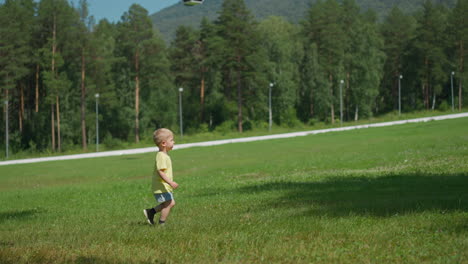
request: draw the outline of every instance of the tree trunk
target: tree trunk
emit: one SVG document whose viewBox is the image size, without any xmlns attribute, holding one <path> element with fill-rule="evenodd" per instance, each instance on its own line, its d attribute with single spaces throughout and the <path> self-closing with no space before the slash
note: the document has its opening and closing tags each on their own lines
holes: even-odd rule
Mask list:
<svg viewBox="0 0 468 264">
<path fill-rule="evenodd" d="M 355 112 L 354 121 L 358 121 L 359 117 L 359 109 L 358 105 L 356 105 Z"/>
<path fill-rule="evenodd" d="M 351 93 L 350 86 L 350 74 L 349 72 L 347 73 L 345 90 L 343 93 L 344 98 L 345 97 L 343 101 L 344 101 L 343 104 L 344 104 L 343 108 L 346 113 L 343 113 L 343 116 L 346 116 L 345 120 L 349 120 L 349 115 L 348 110 L 349 112 L 348 104 L 349 106 L 350 91 Z"/>
<path fill-rule="evenodd" d="M 35 84 L 35 110 L 36 114 L 38 112 L 39 102 L 39 73 L 40 67 L 38 63 L 36 66 Z"/>
<path fill-rule="evenodd" d="M 138 143 L 139 141 L 139 95 L 140 89 L 139 70 L 139 52 L 137 48 L 135 55 L 135 68 L 136 72 L 135 79 L 135 142 Z"/>
<path fill-rule="evenodd" d="M 52 49 L 52 57 L 51 70 L 53 78 L 55 78 L 55 58 L 56 46 L 55 42 L 56 38 L 56 18 L 54 14 L 53 30 Z M 55 114 L 54 105 L 52 102 L 51 107 L 51 116 L 52 136 L 52 149 L 55 153 L 56 148 L 55 143 Z"/>
<path fill-rule="evenodd" d="M 309 97 L 310 101 L 309 106 L 309 110 L 310 118 L 314 118 L 314 113 L 315 115 L 314 108 L 314 89 L 310 88 L 309 91 L 310 89 Z"/>
<path fill-rule="evenodd" d="M 84 48 L 82 49 L 81 68 L 81 118 L 82 146 L 83 150 L 87 150 L 86 119 L 86 106 L 85 108 L 86 91 L 85 80 L 86 76 L 85 67 L 86 69 L 85 63 L 85 59 Z"/>
<path fill-rule="evenodd" d="M 242 100 L 241 81 L 241 72 L 242 71 L 238 70 L 237 75 L 237 88 L 238 106 L 238 130 L 241 134 L 243 132 L 243 128 L 242 121 L 243 123 L 242 108 Z"/>
<path fill-rule="evenodd" d="M 424 103 L 427 111 L 428 110 L 429 110 L 430 105 L 430 101 L 429 84 L 429 73 L 427 72 L 425 78 L 424 83 L 425 81 L 424 87 L 423 85 L 424 91 Z M 427 58 L 425 60 L 425 66 L 426 70 L 427 70 L 429 66 L 428 67 L 429 62 Z"/>
<path fill-rule="evenodd" d="M 426 91 L 426 84 L 423 80 L 422 84 L 422 88 L 423 98 L 424 106 L 427 110 L 427 102 L 426 98 L 427 100 Z"/>
<path fill-rule="evenodd" d="M 20 82 L 20 103 L 19 120 L 19 128 L 21 134 L 23 132 L 23 128 L 24 110 L 24 88 L 22 84 Z"/>
<path fill-rule="evenodd" d="M 399 95 L 398 89 L 399 91 L 399 82 L 401 82 L 400 77 L 400 72 L 396 72 L 394 78 L 393 77 L 392 94 L 392 98 L 397 98 L 393 100 L 394 104 L 393 105 L 393 109 L 398 109 L 399 107 L 399 103 L 398 99 Z M 401 83 L 400 84 L 401 86 Z"/>
<path fill-rule="evenodd" d="M 460 42 L 460 63 L 459 69 L 460 75 L 464 70 L 464 43 L 462 39 Z M 462 109 L 462 82 L 463 78 L 459 78 L 459 110 L 461 113 Z"/>
<path fill-rule="evenodd" d="M 205 92 L 205 80 L 204 73 L 202 73 L 201 83 L 200 90 L 200 102 L 201 106 L 200 113 L 200 122 L 203 122 L 204 118 L 204 110 Z"/>
<path fill-rule="evenodd" d="M 55 142 L 55 117 L 54 104 L 51 104 L 51 128 L 52 146 L 52 150 L 54 153 L 56 149 Z"/>
<path fill-rule="evenodd" d="M 329 80 L 331 85 L 330 86 L 330 103 L 331 119 L 331 123 L 334 124 L 335 122 L 334 106 L 333 99 L 333 77 L 331 73 L 329 76 Z"/>
<path fill-rule="evenodd" d="M 60 108 L 59 101 L 59 97 L 57 94 L 56 99 L 56 103 L 57 121 L 57 143 L 58 151 L 61 152 L 61 138 L 60 117 Z"/>
</svg>

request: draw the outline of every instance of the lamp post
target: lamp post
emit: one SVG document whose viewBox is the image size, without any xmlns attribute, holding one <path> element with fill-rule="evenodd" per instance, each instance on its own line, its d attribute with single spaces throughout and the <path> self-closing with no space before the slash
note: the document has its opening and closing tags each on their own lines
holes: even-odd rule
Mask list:
<svg viewBox="0 0 468 264">
<path fill-rule="evenodd" d="M 452 111 L 454 111 L 454 98 L 453 83 L 453 79 L 455 72 L 452 71 L 451 74 L 451 91 L 452 107 Z"/>
<path fill-rule="evenodd" d="M 398 81 L 398 95 L 399 99 L 398 103 L 399 111 L 399 115 L 401 115 L 401 80 L 403 77 L 400 73 Z"/>
<path fill-rule="evenodd" d="M 183 128 L 182 111 L 182 96 L 183 88 L 181 88 L 183 87 L 179 88 L 179 106 L 180 122 L 180 129 L 181 137 L 183 137 Z"/>
<path fill-rule="evenodd" d="M 96 101 L 96 112 L 95 110 L 96 114 L 96 152 L 100 151 L 99 150 L 99 130 L 98 113 L 98 100 L 100 95 L 98 94 L 100 93 L 96 93 L 95 95 Z"/>
<path fill-rule="evenodd" d="M 269 132 L 271 132 L 272 124 L 272 104 L 271 100 L 272 88 L 274 84 L 272 83 L 270 83 L 269 86 Z"/>
<path fill-rule="evenodd" d="M 342 87 L 344 83 L 344 80 L 341 80 L 340 83 L 340 126 L 342 126 L 343 118 L 343 108 L 342 91 Z"/>
<path fill-rule="evenodd" d="M 9 128 L 8 127 L 8 100 L 6 100 L 4 101 L 5 107 L 5 135 L 6 153 L 6 159 L 8 159 L 9 155 L 9 141 L 8 132 Z"/>
</svg>

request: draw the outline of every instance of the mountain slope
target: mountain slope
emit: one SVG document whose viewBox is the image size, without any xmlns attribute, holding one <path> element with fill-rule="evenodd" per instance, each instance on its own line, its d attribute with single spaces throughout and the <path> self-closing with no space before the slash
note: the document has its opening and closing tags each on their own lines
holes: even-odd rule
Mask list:
<svg viewBox="0 0 468 264">
<path fill-rule="evenodd" d="M 222 5 L 223 0 L 205 0 L 204 4 L 191 7 L 184 6 L 182 1 L 170 7 L 164 9 L 150 16 L 156 27 L 162 34 L 164 39 L 168 41 L 173 39 L 177 27 L 181 25 L 191 26 L 198 28 L 202 18 L 206 17 L 211 20 L 215 20 Z M 297 23 L 305 17 L 308 7 L 316 0 L 245 0 L 246 5 L 255 17 L 259 20 L 272 15 L 285 17 L 289 22 Z M 362 10 L 372 9 L 376 11 L 379 17 L 384 17 L 393 6 L 396 5 L 406 12 L 410 13 L 419 9 L 425 0 L 356 0 L 356 3 L 360 6 Z M 442 3 L 450 7 L 455 5 L 456 0 L 435 0 L 432 2 Z"/>
</svg>

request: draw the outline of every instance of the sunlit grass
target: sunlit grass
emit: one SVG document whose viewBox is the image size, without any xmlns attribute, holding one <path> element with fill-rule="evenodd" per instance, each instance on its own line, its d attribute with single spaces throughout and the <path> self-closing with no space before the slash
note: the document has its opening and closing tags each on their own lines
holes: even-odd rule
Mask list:
<svg viewBox="0 0 468 264">
<path fill-rule="evenodd" d="M 150 193 L 150 177 L 155 153 L 140 155 L 4 166 L 0 167 L 0 263 L 310 263 L 468 263 L 468 119 L 459 119 L 317 135 L 304 137 L 171 151 L 176 181 L 181 185 L 175 193 L 177 204 L 164 228 L 148 226 L 141 211 L 154 203 Z"/>
<path fill-rule="evenodd" d="M 398 114 L 398 112 L 392 112 L 377 116 L 361 119 L 357 121 L 345 121 L 341 126 L 338 120 L 334 124 L 322 122 L 316 122 L 309 124 L 296 123 L 297 126 L 290 127 L 286 125 L 279 126 L 274 124 L 269 132 L 267 122 L 264 122 L 261 127 L 254 126 L 251 130 L 247 130 L 242 133 L 238 133 L 235 126 L 230 130 L 221 132 L 217 131 L 203 132 L 197 130 L 187 131 L 184 134 L 182 138 L 178 129 L 174 130 L 178 144 L 208 141 L 257 136 L 295 132 L 334 128 L 342 126 L 353 126 L 365 124 L 404 120 L 452 114 L 461 112 L 431 110 L 429 111 L 420 111 Z M 87 151 L 83 151 L 82 147 L 77 145 L 73 146 L 68 146 L 61 152 L 54 152 L 48 149 L 42 151 L 30 150 L 26 150 L 17 152 L 10 150 L 8 160 L 42 157 L 46 157 L 62 155 L 69 155 L 96 152 L 96 147 L 94 139 L 88 146 Z M 136 144 L 133 140 L 125 141 L 117 140 L 115 144 L 108 144 L 101 139 L 99 146 L 99 152 L 106 151 L 151 147 L 155 146 L 151 137 L 153 131 L 147 131 L 142 133 L 140 142 Z M 6 160 L 4 151 L 0 153 L 0 161 Z M 462 112 L 468 111 L 466 107 Z"/>
</svg>

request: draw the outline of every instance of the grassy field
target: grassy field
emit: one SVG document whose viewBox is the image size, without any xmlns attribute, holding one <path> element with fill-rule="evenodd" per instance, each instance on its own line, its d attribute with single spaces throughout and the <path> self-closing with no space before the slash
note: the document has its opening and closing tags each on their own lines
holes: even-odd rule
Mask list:
<svg viewBox="0 0 468 264">
<path fill-rule="evenodd" d="M 180 185 L 175 194 L 177 203 L 165 227 L 148 226 L 141 211 L 154 203 L 150 191 L 150 177 L 155 153 L 139 155 L 6 166 L 0 166 L 0 263 L 468 263 L 468 118 L 349 131 L 286 139 L 178 150 L 172 152 L 175 179 Z"/>
<path fill-rule="evenodd" d="M 237 133 L 237 123 L 231 129 L 211 132 L 191 131 L 185 131 L 183 138 L 178 137 L 178 144 L 237 138 L 268 135 L 294 132 L 336 128 L 341 127 L 338 119 L 335 124 L 331 124 L 322 122 L 315 122 L 312 124 L 307 124 L 297 123 L 296 126 L 290 127 L 286 125 L 282 126 L 273 125 L 271 131 L 268 130 L 268 124 L 265 122 L 262 127 L 255 127 L 251 130 L 247 130 L 242 133 Z M 398 114 L 398 112 L 392 112 L 382 115 L 356 121 L 343 122 L 343 127 L 375 123 L 413 119 L 446 115 L 468 112 L 468 107 L 458 111 L 420 111 Z M 69 155 L 95 152 L 96 148 L 94 137 L 88 146 L 88 150 L 84 152 L 80 145 L 73 146 L 66 144 L 62 144 L 63 149 L 62 152 L 54 152 L 49 149 L 39 151 L 32 148 L 18 152 L 10 148 L 8 160 L 45 157 L 64 155 Z M 112 140 L 110 145 L 106 139 L 100 139 L 102 143 L 98 146 L 100 151 L 107 151 L 151 147 L 155 146 L 152 139 L 152 131 L 148 131 L 140 135 L 141 139 L 139 143 L 135 143 L 132 136 L 130 141 Z M 0 161 L 6 161 L 4 146 L 2 151 L 0 151 Z M 179 135 L 179 131 L 177 127 L 174 131 Z"/>
</svg>

